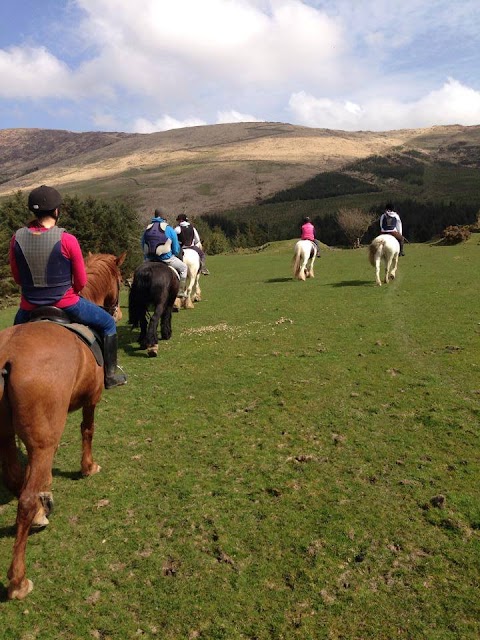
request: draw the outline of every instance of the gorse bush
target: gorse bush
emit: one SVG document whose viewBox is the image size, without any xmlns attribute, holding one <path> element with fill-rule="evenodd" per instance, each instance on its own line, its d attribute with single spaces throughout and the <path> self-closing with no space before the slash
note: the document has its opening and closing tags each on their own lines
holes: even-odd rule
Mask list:
<svg viewBox="0 0 480 640">
<path fill-rule="evenodd" d="M 442 236 L 445 244 L 457 244 L 466 241 L 471 236 L 471 231 L 469 226 L 461 226 L 449 225 L 443 232 Z"/>
</svg>

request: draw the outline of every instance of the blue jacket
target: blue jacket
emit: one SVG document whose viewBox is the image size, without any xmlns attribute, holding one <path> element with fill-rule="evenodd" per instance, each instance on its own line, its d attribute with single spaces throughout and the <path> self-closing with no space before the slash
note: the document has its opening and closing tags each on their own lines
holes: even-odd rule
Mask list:
<svg viewBox="0 0 480 640">
<path fill-rule="evenodd" d="M 180 254 L 181 250 L 177 235 L 173 228 L 167 224 L 165 230 L 165 234 L 167 238 L 171 240 L 171 248 L 172 250 L 166 253 L 162 254 L 157 258 L 153 258 L 153 260 L 162 261 L 167 260 L 173 256 L 173 255 L 177 256 Z M 159 222 L 157 223 L 166 222 L 164 218 L 160 217 L 154 217 L 151 219 L 151 223 Z M 144 244 L 145 230 L 142 235 L 141 240 L 142 252 L 144 249 Z M 152 260 L 152 258 L 145 257 L 146 260 Z"/>
</svg>

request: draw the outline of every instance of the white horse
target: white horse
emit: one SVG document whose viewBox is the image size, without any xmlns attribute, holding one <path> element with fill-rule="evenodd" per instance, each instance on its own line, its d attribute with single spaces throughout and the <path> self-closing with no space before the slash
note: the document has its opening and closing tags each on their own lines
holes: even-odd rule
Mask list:
<svg viewBox="0 0 480 640">
<path fill-rule="evenodd" d="M 194 309 L 194 302 L 201 301 L 201 290 L 199 284 L 200 272 L 200 257 L 197 251 L 192 248 L 183 248 L 183 261 L 187 266 L 187 275 L 185 291 L 185 298 L 176 299 L 180 301 L 180 307 L 187 309 Z"/>
<path fill-rule="evenodd" d="M 299 240 L 295 245 L 293 261 L 293 270 L 294 278 L 304 281 L 308 278 L 314 278 L 314 271 L 313 267 L 317 252 L 317 248 L 315 244 L 309 240 Z"/>
<path fill-rule="evenodd" d="M 380 270 L 380 265 L 383 258 L 385 266 L 385 284 L 389 283 L 389 279 L 395 279 L 400 249 L 400 245 L 397 239 L 390 234 L 379 234 L 371 243 L 369 247 L 369 258 L 371 265 L 375 267 L 376 284 L 381 287 Z"/>
</svg>

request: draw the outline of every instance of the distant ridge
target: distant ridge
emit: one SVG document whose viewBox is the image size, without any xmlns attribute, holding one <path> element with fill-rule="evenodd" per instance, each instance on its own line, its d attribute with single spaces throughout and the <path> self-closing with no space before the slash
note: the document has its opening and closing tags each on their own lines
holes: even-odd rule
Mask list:
<svg viewBox="0 0 480 640">
<path fill-rule="evenodd" d="M 480 164 L 480 126 L 464 127 L 459 125 L 381 132 L 349 132 L 296 126 L 286 123 L 257 122 L 201 126 L 148 134 L 133 134 L 118 132 L 75 132 L 45 129 L 0 129 L 0 198 L 20 190 L 28 190 L 42 183 L 52 184 L 66 193 L 107 198 L 132 197 L 140 215 L 145 217 L 155 206 L 163 205 L 175 212 L 186 211 L 195 216 L 253 203 L 301 183 L 325 171 L 344 171 L 352 163 L 371 156 L 383 156 L 396 152 L 418 152 L 427 160 L 475 165 Z"/>
</svg>

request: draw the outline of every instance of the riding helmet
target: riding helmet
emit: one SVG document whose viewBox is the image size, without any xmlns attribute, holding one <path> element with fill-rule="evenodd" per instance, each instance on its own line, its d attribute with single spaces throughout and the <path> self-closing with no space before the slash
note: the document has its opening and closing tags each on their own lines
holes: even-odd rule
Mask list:
<svg viewBox="0 0 480 640">
<path fill-rule="evenodd" d="M 31 191 L 28 198 L 28 206 L 29 210 L 35 213 L 50 212 L 58 208 L 62 203 L 62 198 L 59 192 L 55 189 L 45 185 L 43 185 Z"/>
</svg>

